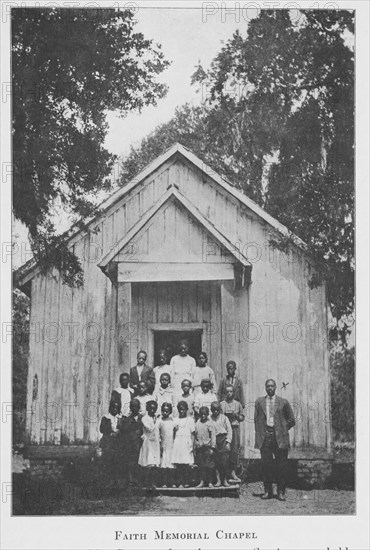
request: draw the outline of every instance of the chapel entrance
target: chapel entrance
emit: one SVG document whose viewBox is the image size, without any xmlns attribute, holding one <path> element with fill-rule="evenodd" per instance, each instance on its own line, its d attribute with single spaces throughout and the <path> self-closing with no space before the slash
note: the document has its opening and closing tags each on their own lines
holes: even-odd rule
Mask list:
<svg viewBox="0 0 370 550">
<path fill-rule="evenodd" d="M 155 366 L 159 364 L 159 352 L 162 348 L 166 350 L 169 363 L 173 356 L 178 354 L 180 340 L 185 339 L 189 342 L 189 355 L 197 359 L 202 349 L 202 329 L 197 330 L 186 331 L 174 330 L 154 330 L 154 364 Z"/>
</svg>

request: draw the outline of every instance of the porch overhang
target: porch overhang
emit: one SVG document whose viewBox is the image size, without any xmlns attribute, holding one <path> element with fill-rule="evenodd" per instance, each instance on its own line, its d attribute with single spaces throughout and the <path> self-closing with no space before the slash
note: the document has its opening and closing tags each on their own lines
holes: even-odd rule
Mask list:
<svg viewBox="0 0 370 550">
<path fill-rule="evenodd" d="M 139 262 L 135 263 L 129 262 L 122 262 L 117 265 L 117 283 L 128 282 L 159 282 L 182 281 L 203 281 L 226 280 L 239 280 L 240 276 L 239 273 L 243 268 L 241 270 L 237 264 L 218 264 L 196 263 L 151 263 Z"/>
<path fill-rule="evenodd" d="M 174 185 L 170 185 L 166 192 L 160 198 L 145 214 L 140 220 L 99 263 L 99 268 L 115 283 L 190 281 L 221 281 L 234 280 L 236 286 L 245 286 L 250 285 L 252 265 L 244 254 L 231 241 L 228 237 L 206 218 L 202 214 L 191 201 L 182 195 Z M 181 248 L 181 243 L 176 243 L 176 250 L 170 251 L 166 255 L 165 261 L 161 260 L 164 255 L 157 253 L 140 257 L 132 253 L 132 259 L 125 261 L 120 255 L 120 251 L 125 250 L 135 249 L 135 240 L 138 235 L 146 231 L 156 217 L 162 214 L 168 204 L 174 203 L 180 206 L 187 214 L 202 230 L 211 240 L 206 242 L 201 254 L 193 255 L 178 252 Z M 130 258 L 130 253 L 125 256 Z"/>
</svg>

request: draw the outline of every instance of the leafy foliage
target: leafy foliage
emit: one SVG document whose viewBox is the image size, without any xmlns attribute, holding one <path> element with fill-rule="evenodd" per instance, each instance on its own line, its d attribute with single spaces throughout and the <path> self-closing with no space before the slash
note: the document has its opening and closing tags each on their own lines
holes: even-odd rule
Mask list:
<svg viewBox="0 0 370 550">
<path fill-rule="evenodd" d="M 333 438 L 335 442 L 351 442 L 355 440 L 355 375 L 355 353 L 354 348 L 348 349 L 342 346 L 332 348 L 330 359 L 331 381 L 331 406 L 332 420 Z"/>
<path fill-rule="evenodd" d="M 212 140 L 217 140 L 217 134 L 212 132 L 208 125 L 207 112 L 203 106 L 197 107 L 192 107 L 188 104 L 177 108 L 175 112 L 175 116 L 167 123 L 159 125 L 152 134 L 142 140 L 140 147 L 136 149 L 132 146 L 130 153 L 123 161 L 121 167 L 121 184 L 124 184 L 134 177 L 138 172 L 176 142 L 181 142 L 190 149 L 198 154 L 205 160 L 216 170 L 224 171 L 225 167 L 222 163 L 218 154 L 218 148 L 212 147 Z"/>
<path fill-rule="evenodd" d="M 141 109 L 144 105 L 153 104 L 166 93 L 166 86 L 157 82 L 157 75 L 168 66 L 159 47 L 155 46 L 140 33 L 134 33 L 133 11 L 110 9 L 63 9 L 45 8 L 25 9 L 12 9 L 13 140 L 13 204 L 15 216 L 27 226 L 33 250 L 40 261 L 51 254 L 55 260 L 65 258 L 55 265 L 62 269 L 70 259 L 68 254 L 56 254 L 55 250 L 62 241 L 51 221 L 50 214 L 57 200 L 74 215 L 84 218 L 92 212 L 94 193 L 98 190 L 111 188 L 110 175 L 115 158 L 104 148 L 104 140 L 107 132 L 106 111 L 117 111 L 123 116 L 132 109 Z M 70 264 L 73 272 L 80 267 L 75 263 Z M 48 246 L 38 246 L 53 237 Z"/>
<path fill-rule="evenodd" d="M 169 123 L 160 126 L 123 160 L 123 184 L 139 169 L 165 150 L 175 141 L 181 142 L 263 207 L 307 243 L 309 255 L 322 262 L 322 270 L 310 285 L 318 285 L 325 276 L 333 316 L 338 319 L 351 313 L 354 307 L 354 223 L 354 67 L 353 52 L 346 42 L 353 32 L 353 15 L 350 11 L 322 10 L 300 11 L 300 20 L 292 20 L 288 10 L 262 10 L 259 16 L 251 21 L 246 39 L 236 32 L 217 55 L 208 71 L 198 66 L 193 76 L 193 83 L 198 85 L 204 100 L 202 107 L 181 107 Z M 274 243 L 283 248 L 291 245 L 291 240 Z"/>
<path fill-rule="evenodd" d="M 13 399 L 13 443 L 24 443 L 25 423 L 26 402 L 28 367 L 29 329 L 29 298 L 24 294 L 17 290 L 13 291 L 13 309 L 12 313 L 13 329 L 13 337 L 12 341 L 13 351 L 12 377 Z"/>
</svg>

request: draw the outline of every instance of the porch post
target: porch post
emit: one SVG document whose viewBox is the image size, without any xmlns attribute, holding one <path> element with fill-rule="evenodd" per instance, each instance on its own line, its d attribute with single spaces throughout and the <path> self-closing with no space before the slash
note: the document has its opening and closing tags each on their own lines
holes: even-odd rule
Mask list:
<svg viewBox="0 0 370 550">
<path fill-rule="evenodd" d="M 118 334 L 118 358 L 120 367 L 122 372 L 129 372 L 131 364 L 131 338 L 134 333 L 136 336 L 136 331 L 131 322 L 131 283 L 118 283 L 117 308 Z"/>
<path fill-rule="evenodd" d="M 222 336 L 221 341 L 222 347 L 221 354 L 222 362 L 221 369 L 223 373 L 225 370 L 225 366 L 228 360 L 233 360 L 238 361 L 236 356 L 238 345 L 240 341 L 240 327 L 238 323 L 237 324 L 236 313 L 234 291 L 234 280 L 224 280 L 221 285 L 221 334 Z"/>
</svg>

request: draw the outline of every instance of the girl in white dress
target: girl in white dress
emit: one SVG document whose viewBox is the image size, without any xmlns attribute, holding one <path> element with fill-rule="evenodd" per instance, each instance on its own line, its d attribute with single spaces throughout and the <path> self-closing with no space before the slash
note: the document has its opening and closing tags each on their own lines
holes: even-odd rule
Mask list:
<svg viewBox="0 0 370 550">
<path fill-rule="evenodd" d="M 181 383 L 184 379 L 188 379 L 192 382 L 196 365 L 195 359 L 188 354 L 189 346 L 187 340 L 182 340 L 180 343 L 180 351 L 178 355 L 173 356 L 170 362 L 170 366 L 172 369 L 172 386 L 174 389 L 175 393 L 179 393 L 181 390 Z"/>
<path fill-rule="evenodd" d="M 159 428 L 159 422 L 156 416 L 157 404 L 155 400 L 151 400 L 146 403 L 146 410 L 147 412 L 142 419 L 143 429 L 143 443 L 141 447 L 138 464 L 143 467 L 147 468 L 147 475 L 143 476 L 147 485 L 154 485 L 154 473 L 152 470 L 160 465 L 160 451 Z"/>
<path fill-rule="evenodd" d="M 190 380 L 186 379 L 182 381 L 181 386 L 182 392 L 175 394 L 174 401 L 174 405 L 173 418 L 178 416 L 177 406 L 178 402 L 182 401 L 186 401 L 188 405 L 188 409 L 187 416 L 194 416 L 194 408 L 193 410 L 194 402 L 194 395 L 192 391 L 192 384 Z"/>
<path fill-rule="evenodd" d="M 172 404 L 166 402 L 161 405 L 162 418 L 159 421 L 159 428 L 160 446 L 161 456 L 160 460 L 161 476 L 161 485 L 164 487 L 173 483 L 172 478 L 173 478 L 171 470 L 173 469 L 172 459 L 172 455 L 174 440 L 174 422 L 171 416 L 172 414 Z"/>
<path fill-rule="evenodd" d="M 188 411 L 188 403 L 180 400 L 177 406 L 179 416 L 174 421 L 174 432 L 175 436 L 172 454 L 172 462 L 176 469 L 177 476 L 176 477 L 181 488 L 183 485 L 188 486 L 187 480 L 189 467 L 194 464 L 194 455 L 193 451 L 195 427 L 194 420 L 193 418 L 187 415 Z"/>
<path fill-rule="evenodd" d="M 197 394 L 201 392 L 201 381 L 205 379 L 209 379 L 213 387 L 215 387 L 216 381 L 214 372 L 212 368 L 208 366 L 207 362 L 208 360 L 207 354 L 204 352 L 200 352 L 198 359 L 198 365 L 195 369 L 194 373 L 193 382 L 194 394 Z"/>
</svg>

